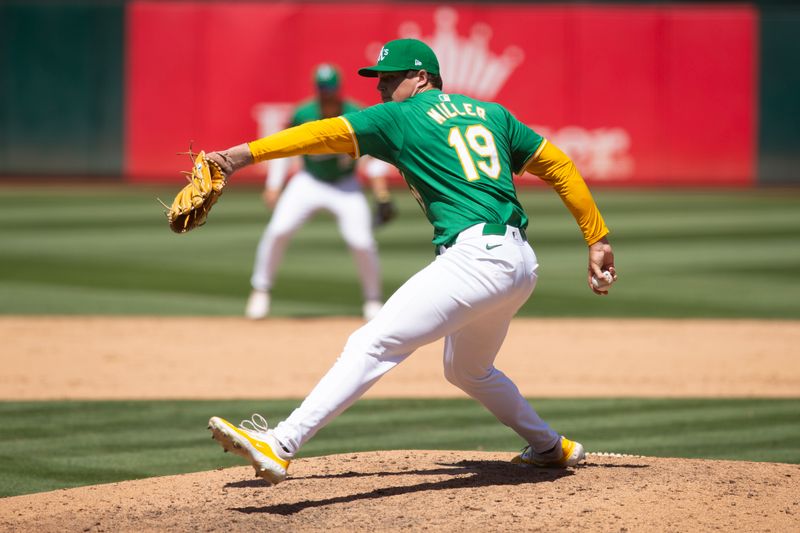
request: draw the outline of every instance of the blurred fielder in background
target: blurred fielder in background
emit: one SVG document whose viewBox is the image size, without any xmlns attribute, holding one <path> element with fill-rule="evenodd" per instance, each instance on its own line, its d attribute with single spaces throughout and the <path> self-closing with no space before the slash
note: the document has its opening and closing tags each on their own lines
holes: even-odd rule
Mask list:
<svg viewBox="0 0 800 533">
<path fill-rule="evenodd" d="M 208 420 L 212 435 L 228 451 L 233 451 L 250 461 L 259 476 L 271 483 L 281 482 L 294 455 L 318 431 L 346 409 L 384 375 L 421 346 L 444 337 L 444 372 L 446 379 L 477 400 L 524 439 L 528 446 L 511 461 L 541 466 L 564 467 L 577 465 L 585 456 L 583 445 L 560 435 L 542 420 L 511 380 L 493 365 L 513 316 L 533 292 L 537 279 L 538 260 L 526 238 L 527 216 L 517 199 L 512 175 L 528 171 L 552 185 L 575 218 L 588 246 L 587 285 L 597 294 L 608 294 L 608 286 L 593 286 L 593 278 L 615 278 L 613 250 L 606 237 L 608 230 L 584 181 L 572 161 L 555 146 L 522 123 L 500 105 L 444 92 L 437 57 L 425 43 L 414 39 L 400 39 L 384 44 L 375 66 L 360 69 L 359 74 L 378 79 L 377 87 L 384 103 L 335 118 L 313 122 L 206 156 L 227 175 L 255 162 L 302 153 L 347 153 L 356 158 L 367 153 L 397 166 L 433 227 L 436 259 L 404 283 L 388 300 L 376 317 L 351 335 L 338 359 L 298 408 L 272 431 L 260 414 L 236 426 L 217 416 Z M 560 353 L 531 354 L 538 357 L 560 358 Z"/>
<path fill-rule="evenodd" d="M 364 302 L 362 311 L 365 320 L 371 320 L 383 306 L 378 251 L 371 227 L 388 223 L 396 214 L 386 183 L 386 177 L 391 167 L 382 161 L 371 158 L 362 159 L 360 169 L 369 179 L 377 203 L 374 221 L 358 180 L 356 160 L 345 154 L 303 155 L 301 165 L 298 157 L 269 160 L 267 181 L 263 195 L 265 205 L 274 211 L 258 245 L 251 280 L 252 290 L 247 302 L 245 314 L 250 319 L 266 318 L 270 310 L 270 294 L 280 262 L 291 237 L 314 213 L 320 210 L 327 210 L 335 216 L 339 230 L 355 260 L 362 288 Z M 298 106 L 293 113 L 289 126 L 296 126 L 311 121 L 338 116 L 359 110 L 360 106 L 341 97 L 340 72 L 332 64 L 321 64 L 314 69 L 315 98 Z M 281 191 L 287 177 L 294 170 L 294 174 L 281 195 Z"/>
</svg>

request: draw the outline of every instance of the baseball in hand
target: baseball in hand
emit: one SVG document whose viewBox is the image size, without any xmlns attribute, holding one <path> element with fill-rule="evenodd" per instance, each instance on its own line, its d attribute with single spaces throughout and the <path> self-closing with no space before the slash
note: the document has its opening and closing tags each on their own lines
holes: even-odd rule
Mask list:
<svg viewBox="0 0 800 533">
<path fill-rule="evenodd" d="M 612 273 L 608 271 L 602 271 L 602 277 L 598 277 L 593 274 L 591 278 L 592 286 L 596 289 L 601 290 L 608 289 L 612 285 L 614 281 Z"/>
</svg>

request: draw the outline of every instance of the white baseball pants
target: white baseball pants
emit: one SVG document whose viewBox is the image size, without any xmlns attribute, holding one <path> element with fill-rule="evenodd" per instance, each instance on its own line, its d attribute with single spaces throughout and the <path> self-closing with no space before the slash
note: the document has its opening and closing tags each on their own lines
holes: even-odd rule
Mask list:
<svg viewBox="0 0 800 533">
<path fill-rule="evenodd" d="M 483 223 L 462 232 L 454 245 L 436 257 L 435 261 L 413 276 L 392 295 L 376 317 L 351 335 L 337 361 L 296 410 L 275 428 L 275 437 L 293 454 L 320 429 L 351 405 L 382 376 L 401 362 L 419 347 L 445 336 L 444 371 L 446 379 L 480 402 L 502 422 L 513 429 L 538 452 L 549 450 L 557 443 L 559 435 L 542 420 L 509 378 L 494 366 L 494 361 L 505 337 L 512 317 L 532 293 L 537 279 L 537 259 L 532 249 L 515 228 L 507 227 L 505 235 L 482 235 Z"/>
<path fill-rule="evenodd" d="M 314 213 L 320 210 L 327 210 L 335 216 L 339 230 L 355 260 L 365 301 L 381 299 L 380 271 L 377 247 L 372 231 L 372 221 L 369 206 L 355 175 L 332 184 L 319 181 L 304 171 L 300 171 L 290 180 L 278 201 L 269 223 L 258 244 L 251 282 L 253 289 L 268 291 L 272 288 L 278 268 L 291 237 Z"/>
</svg>

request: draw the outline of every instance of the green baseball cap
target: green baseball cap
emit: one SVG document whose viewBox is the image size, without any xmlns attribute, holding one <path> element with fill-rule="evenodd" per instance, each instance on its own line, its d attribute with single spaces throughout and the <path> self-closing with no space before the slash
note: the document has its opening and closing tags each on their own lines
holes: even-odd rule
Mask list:
<svg viewBox="0 0 800 533">
<path fill-rule="evenodd" d="M 314 73 L 314 80 L 318 89 L 323 90 L 335 90 L 339 88 L 340 84 L 340 75 L 338 69 L 333 65 L 328 63 L 324 63 L 316 66 Z"/>
<path fill-rule="evenodd" d="M 378 77 L 379 72 L 387 72 L 413 70 L 425 70 L 434 75 L 439 75 L 439 63 L 433 50 L 425 43 L 416 39 L 397 39 L 387 43 L 382 47 L 375 65 L 359 69 L 358 74 L 365 77 Z"/>
</svg>

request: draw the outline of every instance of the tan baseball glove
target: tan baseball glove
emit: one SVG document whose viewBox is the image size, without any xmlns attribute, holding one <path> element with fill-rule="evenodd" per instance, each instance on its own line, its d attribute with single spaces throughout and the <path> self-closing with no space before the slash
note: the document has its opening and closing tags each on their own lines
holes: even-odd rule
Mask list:
<svg viewBox="0 0 800 533">
<path fill-rule="evenodd" d="M 211 208 L 221 195 L 226 183 L 227 176 L 218 163 L 206 157 L 205 152 L 201 151 L 196 156 L 190 152 L 190 157 L 194 157 L 194 164 L 191 173 L 186 172 L 189 183 L 178 193 L 170 206 L 162 203 L 167 209 L 166 215 L 171 229 L 177 233 L 184 233 L 204 224 Z"/>
</svg>

